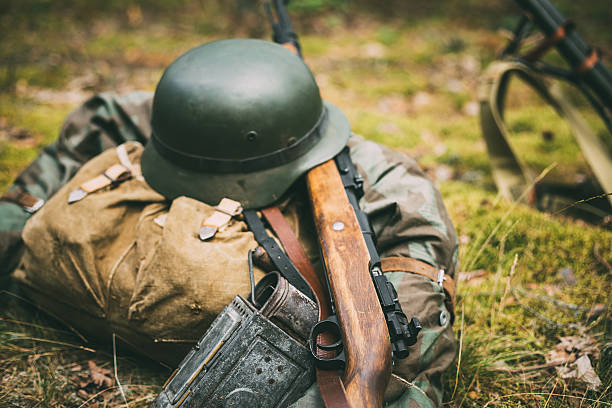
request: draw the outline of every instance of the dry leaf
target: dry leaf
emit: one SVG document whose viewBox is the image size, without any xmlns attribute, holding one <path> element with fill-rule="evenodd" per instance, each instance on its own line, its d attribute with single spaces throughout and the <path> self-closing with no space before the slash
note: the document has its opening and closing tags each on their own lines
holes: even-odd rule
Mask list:
<svg viewBox="0 0 612 408">
<path fill-rule="evenodd" d="M 100 388 L 108 388 L 113 386 L 113 380 L 108 376 L 111 374 L 110 370 L 99 367 L 93 361 L 89 360 L 88 362 L 89 368 L 89 374 L 91 381 L 95 385 Z"/>
<path fill-rule="evenodd" d="M 577 369 L 577 378 L 582 381 L 586 383 L 588 387 L 597 391 L 601 387 L 602 383 L 600 379 L 594 370 L 592 366 L 589 358 L 585 354 L 575 362 Z"/>
<path fill-rule="evenodd" d="M 559 349 L 555 348 L 546 354 L 545 358 L 547 363 L 554 365 L 561 365 L 575 361 L 576 357 L 574 353 L 568 352 L 562 348 Z"/>
<path fill-rule="evenodd" d="M 498 371 L 508 371 L 512 368 L 503 360 L 498 360 L 490 366 Z"/>
<path fill-rule="evenodd" d="M 589 357 L 584 355 L 567 367 L 557 367 L 560 376 L 564 379 L 575 379 L 586 384 L 588 388 L 592 389 L 596 391 L 601 387 L 602 383 L 592 366 Z"/>
<path fill-rule="evenodd" d="M 581 336 L 568 336 L 559 338 L 560 342 L 549 352 L 545 355 L 546 362 L 550 364 L 560 365 L 576 361 L 580 357 L 589 354 L 596 358 L 599 356 L 599 350 L 595 339 L 587 335 Z"/>
<path fill-rule="evenodd" d="M 603 314 L 607 312 L 608 308 L 605 304 L 595 304 L 590 310 L 587 316 L 587 321 L 592 321 L 596 319 Z"/>
<path fill-rule="evenodd" d="M 461 235 L 460 234 L 459 239 L 460 244 L 466 245 L 470 243 L 471 241 L 471 240 L 470 236 L 466 235 Z"/>
<path fill-rule="evenodd" d="M 599 353 L 599 348 L 594 338 L 585 334 L 581 336 L 568 336 L 559 338 L 560 342 L 545 356 L 547 363 L 554 365 L 558 365 L 563 367 L 556 367 L 559 376 L 564 379 L 575 379 L 584 383 L 591 389 L 598 390 L 601 385 L 601 381 L 593 369 L 588 354 L 598 359 Z"/>
<path fill-rule="evenodd" d="M 572 336 L 560 337 L 560 343 L 555 347 L 563 347 L 567 351 L 576 353 L 578 358 L 579 357 L 586 354 L 592 355 L 595 359 L 599 357 L 599 349 L 595 339 L 592 337 L 585 334 L 581 336 Z"/>
</svg>

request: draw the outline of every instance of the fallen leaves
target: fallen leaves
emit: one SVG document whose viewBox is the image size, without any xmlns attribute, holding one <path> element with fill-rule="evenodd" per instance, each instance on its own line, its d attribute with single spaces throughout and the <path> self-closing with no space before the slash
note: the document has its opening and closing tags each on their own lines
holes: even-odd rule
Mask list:
<svg viewBox="0 0 612 408">
<path fill-rule="evenodd" d="M 77 376 L 72 380 L 78 386 L 77 395 L 83 399 L 87 400 L 99 394 L 106 400 L 113 398 L 113 394 L 112 389 L 115 381 L 111 378 L 111 371 L 105 368 L 99 367 L 94 361 L 90 360 L 88 362 L 88 370 L 85 370 L 79 365 L 74 366 L 70 371 L 78 372 Z"/>
<path fill-rule="evenodd" d="M 458 280 L 461 281 L 468 281 L 477 278 L 483 277 L 487 275 L 488 275 L 488 271 L 484 269 L 479 269 L 474 271 L 468 272 L 460 272 L 458 275 Z"/>
<path fill-rule="evenodd" d="M 592 366 L 588 355 L 584 355 L 569 366 L 557 367 L 560 376 L 564 379 L 576 379 L 586 384 L 588 388 L 592 389 L 596 391 L 601 387 L 602 383 Z"/>
<path fill-rule="evenodd" d="M 596 359 L 599 357 L 599 348 L 594 338 L 585 334 L 581 336 L 568 336 L 559 338 L 560 342 L 549 352 L 545 356 L 547 364 L 555 367 L 557 372 L 562 379 L 574 379 L 583 383 L 589 388 L 594 390 L 598 390 L 602 384 L 591 364 L 589 355 Z"/>
<path fill-rule="evenodd" d="M 111 374 L 110 370 L 103 368 L 98 367 L 92 360 L 88 361 L 89 369 L 89 374 L 91 381 L 95 385 L 100 388 L 105 387 L 111 387 L 113 384 L 113 380 L 109 377 Z"/>
</svg>

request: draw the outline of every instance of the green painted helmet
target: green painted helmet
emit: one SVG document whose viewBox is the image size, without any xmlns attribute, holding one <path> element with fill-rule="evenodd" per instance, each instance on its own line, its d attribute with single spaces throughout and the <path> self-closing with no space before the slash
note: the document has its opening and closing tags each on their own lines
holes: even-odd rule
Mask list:
<svg viewBox="0 0 612 408">
<path fill-rule="evenodd" d="M 313 75 L 301 59 L 281 46 L 267 41 L 248 39 L 232 39 L 208 43 L 190 50 L 170 65 L 161 78 L 154 95 L 152 118 L 152 136 L 141 158 L 142 172 L 147 182 L 158 192 L 170 199 L 184 195 L 215 205 L 224 197 L 240 201 L 245 208 L 257 208 L 266 206 L 277 200 L 299 176 L 311 168 L 335 156 L 345 145 L 350 133 L 348 119 L 336 106 L 322 100 Z"/>
</svg>

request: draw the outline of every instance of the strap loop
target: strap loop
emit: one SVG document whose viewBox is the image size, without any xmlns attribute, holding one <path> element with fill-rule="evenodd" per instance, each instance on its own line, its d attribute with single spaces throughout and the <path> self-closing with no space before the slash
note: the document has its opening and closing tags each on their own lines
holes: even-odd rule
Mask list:
<svg viewBox="0 0 612 408">
<path fill-rule="evenodd" d="M 27 212 L 31 214 L 35 213 L 37 211 L 44 205 L 45 201 L 37 197 L 26 192 L 22 191 L 18 189 L 15 189 L 8 191 L 0 197 L 0 201 L 11 202 L 20 206 Z"/>
<path fill-rule="evenodd" d="M 451 323 L 454 322 L 456 301 L 456 290 L 455 283 L 451 276 L 446 274 L 443 269 L 436 268 L 424 262 L 412 258 L 402 257 L 388 257 L 381 259 L 382 268 L 384 272 L 400 271 L 414 273 L 428 278 L 442 287 L 446 295 L 446 299 L 445 303 L 451 315 Z"/>
<path fill-rule="evenodd" d="M 549 86 L 543 75 L 527 64 L 516 60 L 507 60 L 493 62 L 482 77 L 479 88 L 480 112 L 481 127 L 493 169 L 493 177 L 501 195 L 510 200 L 518 200 L 535 178 L 533 173 L 514 151 L 509 142 L 509 133 L 503 119 L 503 104 L 511 74 L 516 74 L 537 92 L 568 124 L 594 174 L 605 192 L 612 192 L 612 159 L 601 137 L 596 134 L 578 111 L 558 88 Z M 612 205 L 612 196 L 607 197 Z"/>
</svg>

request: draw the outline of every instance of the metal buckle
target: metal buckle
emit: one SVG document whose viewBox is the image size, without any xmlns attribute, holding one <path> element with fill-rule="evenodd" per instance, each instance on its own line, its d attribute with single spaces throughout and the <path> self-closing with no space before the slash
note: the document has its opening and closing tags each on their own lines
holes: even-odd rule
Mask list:
<svg viewBox="0 0 612 408">
<path fill-rule="evenodd" d="M 438 285 L 442 288 L 443 288 L 443 283 L 446 279 L 445 275 L 445 271 L 442 269 L 441 268 L 438 272 L 437 281 Z"/>
<path fill-rule="evenodd" d="M 23 206 L 23 209 L 27 212 L 31 214 L 33 214 L 37 211 L 44 205 L 45 201 L 41 199 L 39 199 L 31 206 Z"/>
</svg>

